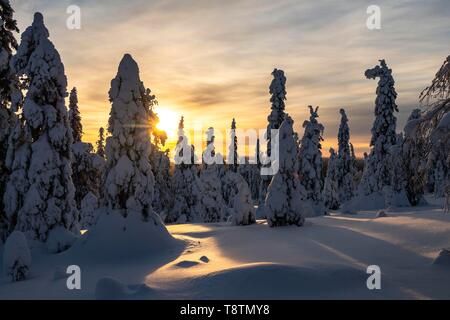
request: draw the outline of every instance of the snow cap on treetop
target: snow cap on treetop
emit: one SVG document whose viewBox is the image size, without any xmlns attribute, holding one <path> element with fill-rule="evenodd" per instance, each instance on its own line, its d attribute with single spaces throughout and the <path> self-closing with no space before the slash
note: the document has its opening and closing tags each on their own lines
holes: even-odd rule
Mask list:
<svg viewBox="0 0 450 320">
<path fill-rule="evenodd" d="M 125 78 L 131 81 L 139 81 L 139 69 L 138 65 L 135 60 L 134 60 L 130 54 L 125 54 L 122 59 L 119 65 L 119 74 Z M 136 79 L 129 79 L 129 77 L 133 77 Z"/>
<path fill-rule="evenodd" d="M 392 72 L 392 70 L 388 68 L 388 67 L 384 59 L 380 60 L 379 59 L 380 64 L 371 69 L 367 69 L 365 72 L 365 74 L 366 78 L 370 79 L 374 79 L 377 77 L 384 75 L 386 76 L 391 74 Z"/>
</svg>

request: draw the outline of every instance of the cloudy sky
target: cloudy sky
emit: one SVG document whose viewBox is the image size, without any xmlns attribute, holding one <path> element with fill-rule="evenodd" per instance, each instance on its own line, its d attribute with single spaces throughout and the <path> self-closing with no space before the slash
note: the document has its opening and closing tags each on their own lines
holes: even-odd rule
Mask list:
<svg viewBox="0 0 450 320">
<path fill-rule="evenodd" d="M 364 71 L 384 58 L 393 71 L 398 93 L 399 127 L 403 126 L 410 111 L 417 106 L 419 93 L 431 80 L 450 50 L 450 1 L 446 0 L 361 0 L 355 1 L 333 0 L 115 0 L 78 1 L 73 0 L 11 0 L 21 31 L 31 24 L 34 11 L 42 12 L 52 40 L 62 56 L 70 86 L 76 86 L 78 90 L 86 141 L 95 142 L 98 127 L 106 125 L 110 106 L 107 97 L 111 79 L 116 75 L 118 63 L 125 52 L 132 54 L 139 64 L 142 78 L 157 96 L 161 110 L 170 110 L 175 124 L 179 115 L 185 115 L 187 127 L 202 126 L 225 130 L 235 116 L 240 128 L 265 128 L 270 107 L 268 89 L 271 79 L 271 71 L 276 67 L 284 70 L 287 77 L 287 111 L 295 120 L 295 130 L 302 134 L 301 126 L 308 113 L 308 104 L 320 106 L 320 118 L 326 129 L 324 148 L 327 156 L 329 146 L 335 145 L 339 119 L 339 107 L 346 107 L 350 122 L 351 138 L 359 154 L 367 150 L 373 118 L 376 81 L 364 79 Z M 373 3 L 381 7 L 381 30 L 370 30 L 366 27 L 367 7 Z M 66 27 L 68 5 L 78 5 L 81 9 L 81 30 L 71 30 Z"/>
</svg>

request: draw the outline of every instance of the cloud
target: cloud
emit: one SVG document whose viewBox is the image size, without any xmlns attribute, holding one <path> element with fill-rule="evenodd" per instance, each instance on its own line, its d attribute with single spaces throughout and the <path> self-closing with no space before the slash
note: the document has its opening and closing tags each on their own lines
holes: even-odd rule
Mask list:
<svg viewBox="0 0 450 320">
<path fill-rule="evenodd" d="M 78 87 L 82 115 L 88 139 L 94 140 L 97 128 L 107 122 L 109 107 L 107 96 L 111 79 L 115 76 L 118 63 L 125 52 L 131 53 L 139 63 L 142 80 L 157 94 L 160 104 L 186 116 L 186 127 L 197 121 L 223 129 L 227 128 L 234 115 L 244 127 L 265 128 L 270 106 L 268 92 L 273 67 L 283 68 L 288 78 L 288 93 L 287 110 L 294 118 L 297 131 L 308 114 L 307 104 L 320 105 L 321 118 L 326 128 L 326 145 L 334 145 L 339 121 L 339 107 L 347 107 L 353 139 L 358 142 L 360 152 L 367 150 L 373 116 L 376 82 L 365 79 L 364 70 L 375 65 L 380 58 L 385 58 L 393 71 L 399 96 L 399 128 L 403 126 L 408 114 L 418 103 L 418 93 L 429 83 L 445 57 L 449 54 L 448 39 L 450 4 L 447 0 L 423 1 L 419 0 L 377 1 L 381 8 L 382 18 L 382 30 L 369 31 L 366 27 L 366 9 L 373 1 L 326 0 L 322 1 L 294 0 L 182 0 L 134 0 L 62 1 L 38 0 L 25 2 L 12 0 L 21 30 L 31 23 L 33 11 L 40 9 L 44 14 L 51 36 L 64 61 L 70 85 Z M 82 11 L 82 30 L 65 29 L 66 9 L 69 4 L 78 4 Z"/>
</svg>

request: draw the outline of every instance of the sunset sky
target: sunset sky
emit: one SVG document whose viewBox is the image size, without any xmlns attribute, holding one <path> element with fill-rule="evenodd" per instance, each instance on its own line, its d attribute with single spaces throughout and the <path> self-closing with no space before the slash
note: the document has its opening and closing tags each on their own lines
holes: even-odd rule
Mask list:
<svg viewBox="0 0 450 320">
<path fill-rule="evenodd" d="M 234 116 L 240 128 L 265 128 L 270 107 L 268 89 L 274 67 L 284 70 L 287 77 L 287 111 L 295 120 L 295 130 L 303 135 L 302 123 L 308 117 L 308 104 L 320 106 L 320 119 L 325 126 L 324 156 L 328 156 L 328 148 L 336 143 L 337 128 L 340 120 L 338 109 L 345 106 L 350 122 L 351 138 L 359 155 L 368 150 L 377 81 L 364 79 L 364 70 L 376 65 L 379 59 L 384 58 L 393 70 L 400 109 L 398 125 L 402 128 L 410 111 L 417 106 L 419 93 L 431 80 L 443 61 L 450 53 L 450 2 L 446 0 L 347 1 L 271 0 L 98 0 L 94 1 L 38 0 L 11 0 L 21 32 L 31 23 L 34 11 L 42 12 L 52 40 L 62 57 L 70 87 L 77 86 L 86 140 L 94 143 L 99 126 L 106 126 L 110 107 L 108 92 L 111 80 L 116 74 L 118 64 L 124 53 L 130 53 L 139 64 L 142 80 L 157 96 L 161 112 L 176 125 L 179 116 L 184 115 L 187 129 L 200 125 L 205 129 L 212 125 L 219 131 L 228 128 Z M 381 30 L 368 30 L 366 26 L 367 8 L 371 3 L 381 6 Z M 81 30 L 66 29 L 67 7 L 74 4 L 81 8 Z M 172 131 L 172 144 L 175 138 Z"/>
</svg>

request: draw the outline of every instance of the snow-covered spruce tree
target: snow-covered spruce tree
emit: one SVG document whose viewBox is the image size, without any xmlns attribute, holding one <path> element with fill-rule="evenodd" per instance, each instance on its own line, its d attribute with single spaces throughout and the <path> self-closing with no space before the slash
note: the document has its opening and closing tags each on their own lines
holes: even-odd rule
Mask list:
<svg viewBox="0 0 450 320">
<path fill-rule="evenodd" d="M 424 170 L 426 166 L 422 152 L 424 149 L 424 141 L 418 134 L 419 125 L 422 117 L 420 109 L 414 109 L 408 119 L 404 129 L 404 137 L 402 145 L 401 158 L 404 168 L 406 183 L 405 187 L 407 196 L 410 203 L 415 206 L 424 201 L 423 197 L 425 185 L 425 180 L 426 178 Z"/>
<path fill-rule="evenodd" d="M 0 241 L 6 240 L 8 225 L 7 219 L 4 213 L 3 196 L 9 172 L 5 165 L 7 150 L 9 133 L 14 121 L 14 115 L 11 109 L 13 91 L 17 84 L 17 77 L 11 72 L 10 63 L 13 50 L 17 49 L 17 42 L 13 34 L 19 31 L 13 18 L 14 11 L 11 6 L 8 0 L 0 0 L 0 90 Z"/>
<path fill-rule="evenodd" d="M 164 220 L 168 213 L 168 212 L 172 206 L 173 196 L 170 187 L 170 166 L 169 149 L 162 149 L 165 145 L 167 138 L 166 132 L 157 128 L 160 119 L 154 109 L 158 103 L 156 96 L 152 93 L 150 89 L 146 89 L 144 100 L 144 104 L 147 110 L 149 117 L 149 121 L 148 125 L 151 137 L 151 152 L 149 158 L 153 174 L 155 178 L 154 197 L 152 205 L 153 209 L 159 213 Z"/>
<path fill-rule="evenodd" d="M 355 195 L 356 191 L 361 179 L 362 173 L 362 171 L 358 169 L 357 160 L 353 144 L 351 142 L 350 145 L 351 162 L 352 162 L 351 168 L 353 169 L 352 176 L 353 174 L 353 195 Z"/>
<path fill-rule="evenodd" d="M 266 133 L 267 143 L 267 156 L 271 157 L 271 129 L 279 129 L 284 119 L 285 115 L 286 85 L 286 78 L 283 70 L 278 69 L 274 69 L 272 73 L 273 79 L 269 87 L 270 100 L 271 106 L 271 112 L 268 117 L 268 124 Z M 261 179 L 259 191 L 259 199 L 257 216 L 260 218 L 264 218 L 264 207 L 267 190 L 272 178 L 271 176 L 261 176 Z"/>
<path fill-rule="evenodd" d="M 388 154 L 390 147 L 396 144 L 396 118 L 394 113 L 399 111 L 396 104 L 397 93 L 394 87 L 395 82 L 391 71 L 384 60 L 380 60 L 380 64 L 371 69 L 365 70 L 365 76 L 369 79 L 373 79 L 380 78 L 376 92 L 377 96 L 375 103 L 375 120 L 371 131 L 372 135 L 370 144 L 372 148 L 370 153 L 367 158 L 363 174 L 362 182 L 359 187 L 359 191 L 360 195 L 369 195 L 375 192 L 382 192 L 386 186 L 390 186 L 391 182 L 390 176 Z"/>
<path fill-rule="evenodd" d="M 355 175 L 354 163 L 355 159 L 352 158 L 352 154 L 350 140 L 350 132 L 348 124 L 348 119 L 344 109 L 340 109 L 341 121 L 338 133 L 338 155 L 339 161 L 337 175 L 337 179 L 339 194 L 339 204 L 349 201 L 353 197 L 353 193 L 355 188 L 354 183 L 354 173 Z"/>
<path fill-rule="evenodd" d="M 419 99 L 425 104 L 426 109 L 418 127 L 417 134 L 423 142 L 423 148 L 422 153 L 426 158 L 426 172 L 430 191 L 433 191 L 438 198 L 445 195 L 446 189 L 450 189 L 450 160 L 449 156 L 450 142 L 449 135 L 450 129 L 449 125 L 450 113 L 450 56 L 448 56 L 436 74 L 430 86 L 424 89 Z"/>
<path fill-rule="evenodd" d="M 151 204 L 153 200 L 154 186 L 155 181 L 149 159 L 151 151 L 150 134 L 148 129 L 149 117 L 148 109 L 146 105 L 146 90 L 140 79 L 138 65 L 129 54 L 126 54 L 120 62 L 117 75 L 111 82 L 111 88 L 109 92 L 109 96 L 112 106 L 110 113 L 108 128 L 110 135 L 106 140 L 106 176 L 104 189 L 106 202 L 109 212 L 115 212 L 125 217 L 138 216 L 141 220 L 161 226 L 162 222 L 158 215 L 153 211 Z"/>
<path fill-rule="evenodd" d="M 234 225 L 248 225 L 256 222 L 255 215 L 255 211 L 252 202 L 250 189 L 247 182 L 238 171 L 239 166 L 238 161 L 238 151 L 237 147 L 238 141 L 236 134 L 236 122 L 234 118 L 231 127 L 231 142 L 229 147 L 228 164 L 228 170 L 224 172 L 223 176 L 221 177 L 222 185 L 222 195 L 227 207 L 227 215 L 231 220 Z"/>
<path fill-rule="evenodd" d="M 71 91 L 69 97 L 69 122 L 72 129 L 73 141 L 74 143 L 81 142 L 83 131 L 81 120 L 81 116 L 78 108 L 78 104 L 77 89 L 74 87 Z"/>
<path fill-rule="evenodd" d="M 245 163 L 247 164 L 240 164 L 238 172 L 240 173 L 247 183 L 250 189 L 252 199 L 257 202 L 259 198 L 259 189 L 261 181 L 260 168 L 255 164 Z"/>
<path fill-rule="evenodd" d="M 266 200 L 264 208 L 266 212 L 267 221 L 270 227 L 290 225 L 295 225 L 302 226 L 304 222 L 307 211 L 306 203 L 304 201 L 304 189 L 297 177 L 295 170 L 297 159 L 297 146 L 293 134 L 293 121 L 287 114 L 279 130 L 280 145 L 279 156 L 279 171 L 274 175 L 268 188 Z"/>
<path fill-rule="evenodd" d="M 430 135 L 430 154 L 428 158 L 429 167 L 433 168 L 432 172 L 434 177 L 433 181 L 434 183 L 434 195 L 437 197 L 443 197 L 448 196 L 448 190 L 450 186 L 450 110 L 441 119 L 436 127 L 432 131 Z"/>
<path fill-rule="evenodd" d="M 232 171 L 237 172 L 238 170 L 239 163 L 238 154 L 238 140 L 236 134 L 236 122 L 234 118 L 233 119 L 231 124 L 230 139 L 230 143 L 228 156 L 228 160 L 227 162 L 229 167 Z"/>
<path fill-rule="evenodd" d="M 82 142 L 83 131 L 82 130 L 81 115 L 78 108 L 77 88 L 73 88 L 69 96 L 69 122 L 71 127 L 73 139 L 72 152 L 73 156 L 72 161 L 72 177 L 75 188 L 75 199 L 78 209 L 81 209 L 81 204 L 85 196 L 89 193 L 91 193 L 89 201 L 92 205 L 92 194 L 99 199 L 101 182 L 104 166 L 104 159 L 95 153 L 94 152 L 92 144 L 88 143 Z M 80 221 L 84 220 L 84 213 L 80 211 Z M 87 223 L 80 223 L 86 227 Z"/>
<path fill-rule="evenodd" d="M 300 181 L 306 191 L 306 199 L 310 201 L 313 206 L 316 215 L 323 215 L 327 213 L 322 198 L 322 191 L 324 182 L 323 171 L 323 163 L 321 150 L 322 146 L 324 126 L 318 122 L 318 107 L 314 108 L 309 105 L 310 115 L 310 119 L 303 122 L 304 134 L 301 140 L 298 155 L 298 172 Z"/>
<path fill-rule="evenodd" d="M 178 132 L 178 139 L 174 154 L 175 166 L 173 175 L 171 179 L 171 189 L 173 193 L 173 205 L 165 219 L 167 223 L 171 223 L 176 222 L 180 223 L 191 222 L 201 222 L 202 217 L 199 214 L 196 209 L 198 202 L 201 201 L 200 193 L 198 189 L 198 184 L 197 169 L 195 163 L 194 152 L 193 147 L 189 145 L 187 137 L 184 130 L 184 117 L 182 117 L 179 123 Z"/>
<path fill-rule="evenodd" d="M 92 144 L 79 141 L 73 144 L 72 147 L 73 158 L 72 165 L 73 174 L 72 176 L 75 188 L 75 200 L 80 213 L 80 224 L 83 229 L 88 229 L 96 219 L 92 217 L 95 213 L 92 208 L 98 208 L 101 195 L 101 188 L 103 175 L 105 167 L 105 159 L 94 152 Z M 93 198 L 97 198 L 97 201 L 93 202 Z"/>
<path fill-rule="evenodd" d="M 389 186 L 385 187 L 388 192 L 385 192 L 385 201 L 386 207 L 407 206 L 411 205 L 408 199 L 406 189 L 408 183 L 405 162 L 403 159 L 402 147 L 403 148 L 404 139 L 402 134 L 397 134 L 396 144 L 391 146 L 388 152 L 388 160 L 390 165 L 389 169 L 390 171 L 389 175 L 391 180 Z"/>
<path fill-rule="evenodd" d="M 72 138 L 68 118 L 68 114 L 64 99 L 67 95 L 67 81 L 59 54 L 48 38 L 49 34 L 44 22 L 42 14 L 36 12 L 32 25 L 26 29 L 22 36 L 21 43 L 10 64 L 15 72 L 24 79 L 23 87 L 27 90 L 19 123 L 23 125 L 16 125 L 8 155 L 7 164 L 12 173 L 9 179 L 5 196 L 5 211 L 11 224 L 17 230 L 25 232 L 31 237 L 42 241 L 46 240 L 50 231 L 55 228 L 62 227 L 76 233 L 78 232 L 78 212 L 76 208 L 74 197 L 74 188 L 71 176 L 71 152 Z"/>
<path fill-rule="evenodd" d="M 150 162 L 152 166 L 153 172 L 155 179 L 155 183 L 154 200 L 152 204 L 154 210 L 158 212 L 162 218 L 166 216 L 173 205 L 173 194 L 171 189 L 170 178 L 170 166 L 169 149 L 163 150 L 158 149 L 157 152 L 152 153 L 151 160 Z M 155 149 L 159 147 L 154 147 Z"/>
<path fill-rule="evenodd" d="M 255 213 L 255 209 L 252 202 L 250 189 L 244 178 L 238 173 L 228 169 L 222 178 L 222 185 L 223 197 L 226 204 L 228 213 L 227 214 L 233 225 L 249 225 L 256 222 Z"/>
<path fill-rule="evenodd" d="M 330 148 L 330 156 L 328 164 L 327 173 L 325 180 L 323 194 L 324 203 L 326 207 L 332 210 L 337 210 L 340 206 L 340 191 L 338 182 L 340 173 L 339 172 L 342 166 L 340 164 L 341 159 L 337 155 L 333 148 Z"/>
<path fill-rule="evenodd" d="M 99 129 L 99 137 L 96 143 L 96 152 L 100 157 L 105 158 L 105 142 L 104 129 L 105 128 L 101 127 Z"/>
<path fill-rule="evenodd" d="M 226 205 L 222 195 L 222 186 L 221 184 L 219 163 L 221 163 L 221 155 L 215 152 L 214 140 L 215 138 L 213 128 L 209 128 L 207 132 L 207 146 L 202 156 L 203 162 L 203 167 L 200 174 L 199 183 L 199 188 L 201 196 L 201 200 L 198 205 L 197 209 L 202 217 L 202 222 L 216 222 L 223 221 L 226 216 Z"/>
</svg>

